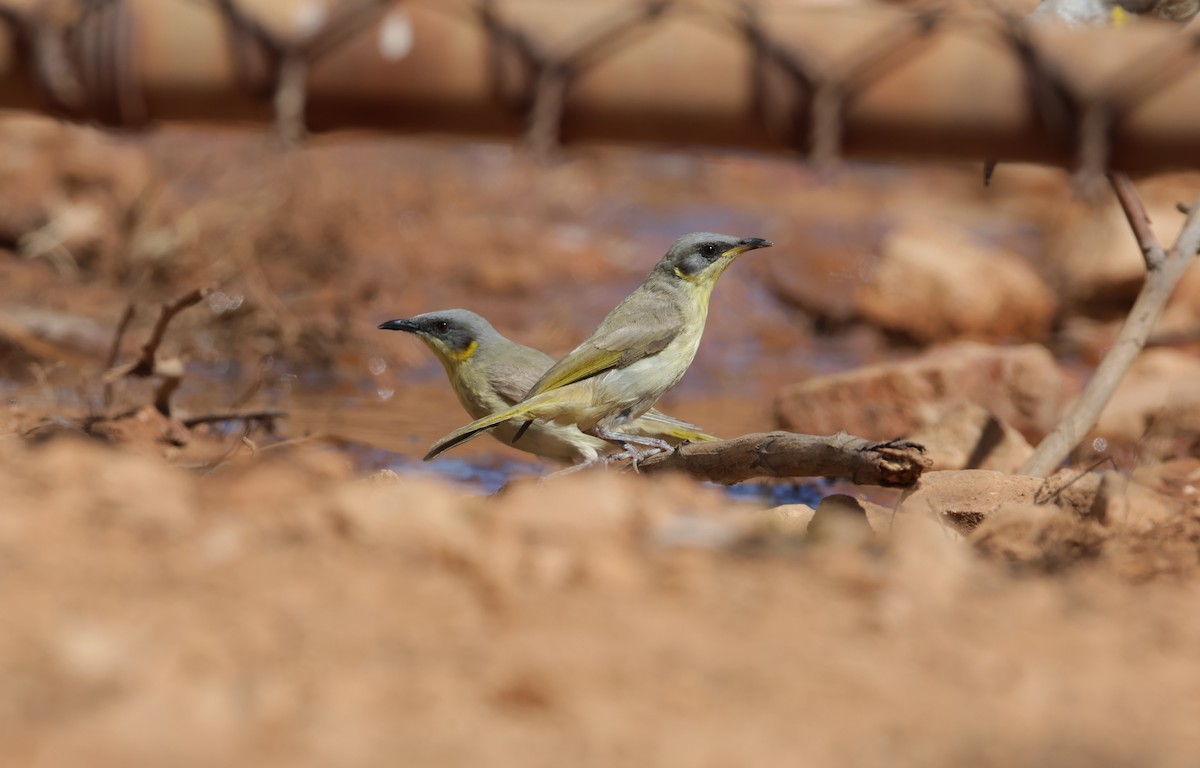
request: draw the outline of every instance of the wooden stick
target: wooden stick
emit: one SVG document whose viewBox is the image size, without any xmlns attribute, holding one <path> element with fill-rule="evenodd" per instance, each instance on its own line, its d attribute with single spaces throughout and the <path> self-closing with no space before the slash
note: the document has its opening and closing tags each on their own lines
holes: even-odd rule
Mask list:
<svg viewBox="0 0 1200 768">
<path fill-rule="evenodd" d="M 1155 265 L 1165 260 L 1166 254 L 1153 231 L 1150 220 L 1140 196 L 1128 175 L 1120 172 L 1113 172 L 1108 178 L 1141 250 L 1148 271 L 1155 268 Z"/>
<path fill-rule="evenodd" d="M 857 484 L 891 487 L 910 487 L 930 465 L 921 445 L 903 441 L 873 442 L 841 432 L 831 436 L 817 436 L 778 431 L 767 433 L 757 433 L 722 441 L 684 444 L 673 452 L 649 456 L 637 465 L 640 472 L 682 471 L 700 479 L 728 485 L 755 478 L 774 477 L 835 477 L 847 479 Z"/>
</svg>

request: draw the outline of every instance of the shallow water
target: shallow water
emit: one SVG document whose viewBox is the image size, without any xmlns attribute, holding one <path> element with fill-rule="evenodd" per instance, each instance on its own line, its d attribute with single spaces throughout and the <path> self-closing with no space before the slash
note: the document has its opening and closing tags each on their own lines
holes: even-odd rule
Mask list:
<svg viewBox="0 0 1200 768">
<path fill-rule="evenodd" d="M 475 459 L 450 458 L 442 457 L 433 462 L 424 462 L 396 452 L 362 444 L 350 444 L 337 447 L 339 452 L 350 458 L 362 473 L 390 470 L 401 476 L 432 477 L 447 481 L 481 495 L 489 495 L 499 492 L 508 482 L 547 476 L 559 468 L 535 462 L 501 457 L 483 457 Z M 728 487 L 705 483 L 711 486 L 721 488 L 733 499 L 762 503 L 765 507 L 785 504 L 807 504 L 815 507 L 830 490 L 829 484 L 821 479 L 808 482 L 748 482 Z M 590 471 L 608 471 L 629 472 L 628 468 L 623 466 Z"/>
</svg>

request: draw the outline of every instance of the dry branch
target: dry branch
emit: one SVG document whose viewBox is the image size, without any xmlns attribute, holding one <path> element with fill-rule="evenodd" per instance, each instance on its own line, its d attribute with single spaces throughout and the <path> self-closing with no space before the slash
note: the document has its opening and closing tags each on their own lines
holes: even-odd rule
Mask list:
<svg viewBox="0 0 1200 768">
<path fill-rule="evenodd" d="M 817 436 L 778 431 L 752 434 L 724 441 L 684 444 L 673 452 L 651 456 L 640 462 L 639 471 L 646 473 L 665 471 L 682 471 L 700 479 L 728 485 L 755 478 L 834 477 L 847 479 L 857 484 L 890 487 L 910 487 L 930 465 L 921 445 L 903 441 L 873 442 L 843 432 L 830 436 Z"/>
<path fill-rule="evenodd" d="M 111 405 L 111 385 L 117 381 L 127 377 L 145 378 L 157 375 L 161 380 L 155 394 L 154 407 L 165 416 L 170 416 L 170 399 L 180 384 L 185 371 L 183 363 L 178 358 L 158 359 L 157 353 L 169 324 L 181 311 L 202 301 L 213 290 L 210 286 L 195 289 L 177 298 L 163 302 L 161 309 L 150 336 L 143 346 L 139 358 L 133 362 L 117 367 L 111 367 L 128 323 L 132 316 L 132 305 L 123 315 L 114 340 L 112 357 L 109 370 L 103 378 L 105 389 L 105 406 Z"/>
<path fill-rule="evenodd" d="M 163 302 L 159 315 L 137 359 L 117 366 L 117 360 L 124 337 L 135 313 L 132 302 L 124 311 L 117 325 L 107 360 L 106 370 L 100 378 L 104 388 L 104 413 L 68 419 L 48 417 L 21 434 L 28 440 L 40 440 L 62 431 L 76 431 L 110 440 L 119 438 L 122 431 L 113 429 L 119 422 L 141 418 L 146 406 L 133 406 L 113 413 L 112 403 L 115 384 L 131 377 L 143 378 L 154 377 L 158 382 L 154 392 L 153 407 L 164 419 L 160 442 L 183 446 L 187 441 L 187 431 L 199 425 L 218 422 L 242 422 L 246 433 L 257 423 L 268 431 L 273 431 L 276 420 L 287 417 L 286 411 L 275 409 L 260 409 L 248 410 L 238 408 L 261 387 L 262 377 L 228 410 L 203 413 L 180 419 L 173 415 L 170 400 L 179 387 L 187 370 L 182 358 L 176 356 L 160 357 L 158 353 L 170 322 L 183 310 L 201 302 L 214 288 L 197 288 L 175 299 Z M 0 314 L 0 329 L 3 329 L 3 316 Z"/>
<path fill-rule="evenodd" d="M 1165 252 L 1152 232 L 1141 201 L 1128 178 L 1114 173 L 1112 180 L 1114 189 L 1137 239 L 1147 264 L 1147 274 L 1144 284 L 1112 346 L 1079 398 L 1052 432 L 1043 439 L 1033 454 L 1019 470 L 1019 474 L 1044 477 L 1052 473 L 1095 425 L 1101 413 L 1132 363 L 1146 344 L 1177 282 L 1200 250 L 1200 197 L 1187 208 L 1190 212 L 1181 232 L 1169 252 Z"/>
<path fill-rule="evenodd" d="M 108 355 L 106 359 L 106 369 L 111 369 L 115 366 L 119 355 L 121 343 L 126 332 L 136 313 L 136 307 L 131 301 L 126 307 L 118 323 Z"/>
<path fill-rule="evenodd" d="M 156 357 L 157 351 L 162 342 L 168 325 L 181 311 L 199 303 L 212 291 L 210 287 L 195 289 L 180 297 L 163 302 L 160 313 L 149 338 L 143 346 L 139 359 L 128 365 L 114 370 L 109 376 L 120 379 L 125 376 L 148 377 L 156 374 Z"/>
<path fill-rule="evenodd" d="M 1141 251 L 1148 271 L 1154 269 L 1156 264 L 1165 259 L 1166 255 L 1152 228 L 1149 216 L 1137 191 L 1128 175 L 1120 172 L 1115 172 L 1109 175 L 1111 184 Z"/>
<path fill-rule="evenodd" d="M 117 325 L 105 366 L 105 370 L 112 370 L 116 365 L 120 350 L 121 343 L 136 313 L 135 304 L 131 301 L 126 307 Z M 114 382 L 106 377 L 103 388 L 104 404 L 106 409 L 111 407 L 113 391 L 112 386 Z"/>
</svg>

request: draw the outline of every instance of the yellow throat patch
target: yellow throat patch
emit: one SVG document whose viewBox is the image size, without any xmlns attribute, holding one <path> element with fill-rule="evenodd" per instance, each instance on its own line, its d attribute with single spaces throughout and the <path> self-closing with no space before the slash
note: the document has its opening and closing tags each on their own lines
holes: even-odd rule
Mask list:
<svg viewBox="0 0 1200 768">
<path fill-rule="evenodd" d="M 456 362 L 464 362 L 473 356 L 477 350 L 478 346 L 478 342 L 473 340 L 465 349 L 458 351 L 451 351 L 447 350 L 447 355 Z"/>
</svg>

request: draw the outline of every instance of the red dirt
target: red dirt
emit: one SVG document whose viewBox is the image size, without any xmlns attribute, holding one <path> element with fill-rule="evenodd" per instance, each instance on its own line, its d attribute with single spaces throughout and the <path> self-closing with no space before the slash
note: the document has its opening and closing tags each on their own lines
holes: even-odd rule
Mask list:
<svg viewBox="0 0 1200 768">
<path fill-rule="evenodd" d="M 853 169 L 825 179 L 781 161 L 597 151 L 541 168 L 511 149 L 345 137 L 294 155 L 270 151 L 259 137 L 176 129 L 35 163 L 3 189 L 33 191 L 20 221 L 0 221 L 6 242 L 45 222 L 43 189 L 91 190 L 127 224 L 77 239 L 77 275 L 45 256 L 0 255 L 0 311 L 51 310 L 73 333 L 42 330 L 0 348 L 10 407 L 0 419 L 0 764 L 39 766 L 237 765 L 706 766 L 1194 765 L 1200 752 L 1200 511 L 1195 460 L 1138 470 L 1107 525 L 1059 516 L 1008 516 L 983 524 L 966 543 L 904 523 L 868 542 L 808 543 L 719 491 L 680 479 L 584 474 L 483 498 L 413 475 L 367 477 L 342 440 L 389 450 L 397 467 L 465 420 L 430 356 L 413 339 L 374 330 L 379 321 L 449 306 L 476 308 L 514 337 L 556 353 L 568 348 L 634 283 L 673 236 L 700 227 L 771 237 L 778 246 L 736 265 L 718 289 L 698 363 L 663 407 L 723 435 L 770 428 L 774 392 L 800 377 L 914 354 L 863 325 L 827 333 L 879 233 L 907 213 L 936 211 L 1032 259 L 1073 195 L 1062 174 L 1003 167 L 993 190 L 981 189 L 978 169 Z M 172 425 L 147 410 L 103 430 L 115 445 L 52 433 L 101 403 L 99 380 L 113 325 L 130 299 L 142 307 L 121 352 L 131 360 L 152 322 L 155 302 L 214 281 L 224 298 L 180 314 L 162 349 L 192 361 L 175 402 L 180 415 L 236 405 L 286 407 L 277 437 L 198 429 L 169 446 L 159 439 Z M 120 382 L 114 409 L 147 403 L 153 383 Z M 480 439 L 460 452 L 468 460 L 502 455 L 502 446 Z M 771 278 L 785 264 L 813 282 Z M 20 438 L 37 423 L 42 441 Z"/>
<path fill-rule="evenodd" d="M 554 765 L 796 765 L 1190 765 L 1200 746 L 1194 719 L 1200 705 L 1198 553 L 1200 511 L 1195 507 L 1132 543 L 1092 530 L 1090 548 L 1051 571 L 1013 571 L 1004 558 L 938 537 L 895 535 L 874 546 L 801 546 L 770 538 L 688 546 L 665 542 L 704 542 L 704 530 L 735 531 L 750 513 L 713 491 L 676 478 L 646 484 L 629 477 L 577 477 L 483 502 L 416 479 L 364 481 L 331 455 L 289 450 L 200 476 L 98 446 L 59 441 L 32 452 L 7 441 L 1 478 L 8 501 L 0 518 L 0 596 L 6 627 L 0 635 L 0 753 L 8 765 Z M 1128 570 L 1130 559 L 1176 563 L 1149 580 Z M 1040 542 L 1080 541 L 1060 531 Z"/>
</svg>

